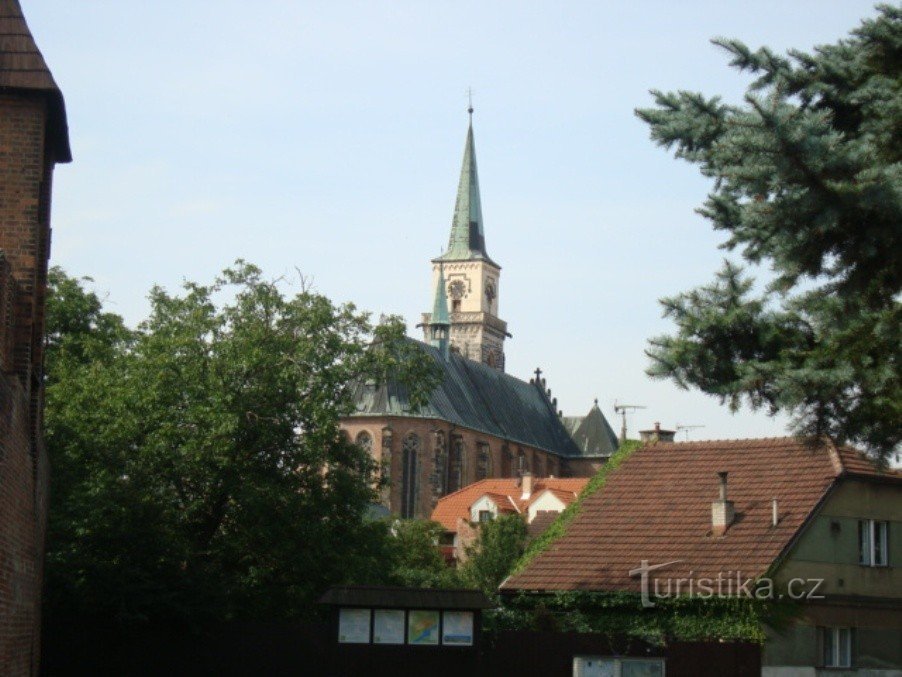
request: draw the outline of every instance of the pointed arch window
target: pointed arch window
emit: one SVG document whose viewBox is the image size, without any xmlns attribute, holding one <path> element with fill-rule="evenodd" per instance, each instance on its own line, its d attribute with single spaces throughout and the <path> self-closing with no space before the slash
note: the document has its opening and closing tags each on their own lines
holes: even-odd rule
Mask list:
<svg viewBox="0 0 902 677">
<path fill-rule="evenodd" d="M 466 448 L 462 437 L 453 435 L 450 447 L 448 465 L 448 476 L 447 489 L 449 493 L 459 490 L 463 486 L 465 479 L 465 462 Z"/>
<path fill-rule="evenodd" d="M 419 435 L 410 432 L 404 439 L 402 445 L 402 499 L 401 514 L 403 518 L 411 518 L 415 516 L 418 499 L 418 477 L 419 453 L 421 445 Z"/>
<path fill-rule="evenodd" d="M 492 476 L 492 460 L 490 447 L 487 443 L 481 442 L 477 444 L 476 475 L 475 480 L 485 479 Z"/>
<path fill-rule="evenodd" d="M 361 431 L 356 438 L 356 444 L 364 450 L 370 455 L 372 454 L 373 441 L 373 437 L 369 432 L 365 431 Z"/>
</svg>

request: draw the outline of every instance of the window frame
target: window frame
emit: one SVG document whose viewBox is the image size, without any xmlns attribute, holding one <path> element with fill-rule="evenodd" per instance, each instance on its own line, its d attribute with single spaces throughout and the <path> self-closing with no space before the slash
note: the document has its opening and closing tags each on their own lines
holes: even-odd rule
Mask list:
<svg viewBox="0 0 902 677">
<path fill-rule="evenodd" d="M 855 663 L 854 656 L 854 628 L 850 626 L 839 626 L 835 627 L 821 627 L 820 650 L 820 662 L 822 667 L 827 668 L 846 669 L 853 668 Z"/>
<path fill-rule="evenodd" d="M 868 567 L 881 568 L 889 567 L 889 522 L 885 520 L 868 519 L 858 519 L 858 533 L 859 565 Z"/>
</svg>

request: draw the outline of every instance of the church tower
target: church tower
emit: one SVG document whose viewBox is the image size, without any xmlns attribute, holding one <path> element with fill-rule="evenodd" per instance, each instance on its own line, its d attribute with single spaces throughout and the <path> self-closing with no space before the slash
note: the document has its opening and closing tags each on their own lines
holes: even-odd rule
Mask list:
<svg viewBox="0 0 902 677">
<path fill-rule="evenodd" d="M 500 266 L 491 259 L 486 251 L 472 122 L 473 108 L 469 108 L 470 118 L 448 247 L 444 253 L 433 261 L 433 288 L 438 296 L 443 291 L 450 318 L 449 340 L 450 349 L 472 360 L 482 362 L 499 370 L 504 371 L 504 339 L 508 336 L 506 323 L 498 318 L 498 302 Z M 433 313 L 422 315 L 426 341 L 434 341 Z M 445 319 L 436 317 L 435 321 L 441 322 Z"/>
</svg>

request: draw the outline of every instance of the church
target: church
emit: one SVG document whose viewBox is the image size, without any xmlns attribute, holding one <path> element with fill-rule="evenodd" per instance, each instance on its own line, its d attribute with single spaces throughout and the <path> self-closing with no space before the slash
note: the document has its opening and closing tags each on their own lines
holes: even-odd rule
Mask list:
<svg viewBox="0 0 902 677">
<path fill-rule="evenodd" d="M 423 349 L 440 369 L 441 381 L 426 405 L 412 412 L 404 387 L 396 383 L 357 385 L 354 395 L 356 412 L 342 421 L 342 429 L 380 463 L 387 483 L 381 501 L 391 513 L 406 518 L 428 518 L 438 499 L 481 479 L 521 477 L 525 472 L 537 477 L 591 477 L 617 448 L 617 437 L 596 403 L 585 416 L 564 416 L 538 368 L 529 382 L 505 373 L 505 339 L 510 338 L 506 322 L 499 318 L 500 266 L 488 255 L 481 205 L 471 109 L 448 248 L 432 262 L 432 312 L 422 315 Z"/>
</svg>

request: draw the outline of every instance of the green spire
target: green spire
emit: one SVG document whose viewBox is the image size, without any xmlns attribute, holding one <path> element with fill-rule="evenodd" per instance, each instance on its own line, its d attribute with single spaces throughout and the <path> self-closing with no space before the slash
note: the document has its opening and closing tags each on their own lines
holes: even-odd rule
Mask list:
<svg viewBox="0 0 902 677">
<path fill-rule="evenodd" d="M 438 348 L 443 358 L 448 359 L 449 355 L 449 340 L 450 320 L 445 289 L 445 280 L 443 266 L 439 263 L 439 275 L 435 292 L 435 297 L 432 315 L 428 324 L 428 332 L 431 345 Z"/>
<path fill-rule="evenodd" d="M 443 266 L 439 265 L 439 276 L 435 292 L 435 296 L 433 310 L 430 322 L 431 325 L 450 325 L 450 320 L 445 289 L 445 279 L 443 271 Z"/>
<path fill-rule="evenodd" d="M 466 141 L 448 249 L 438 260 L 470 260 L 477 259 L 486 260 L 494 264 L 486 252 L 478 177 L 472 121 L 472 109 L 469 109 L 470 119 Z"/>
</svg>

